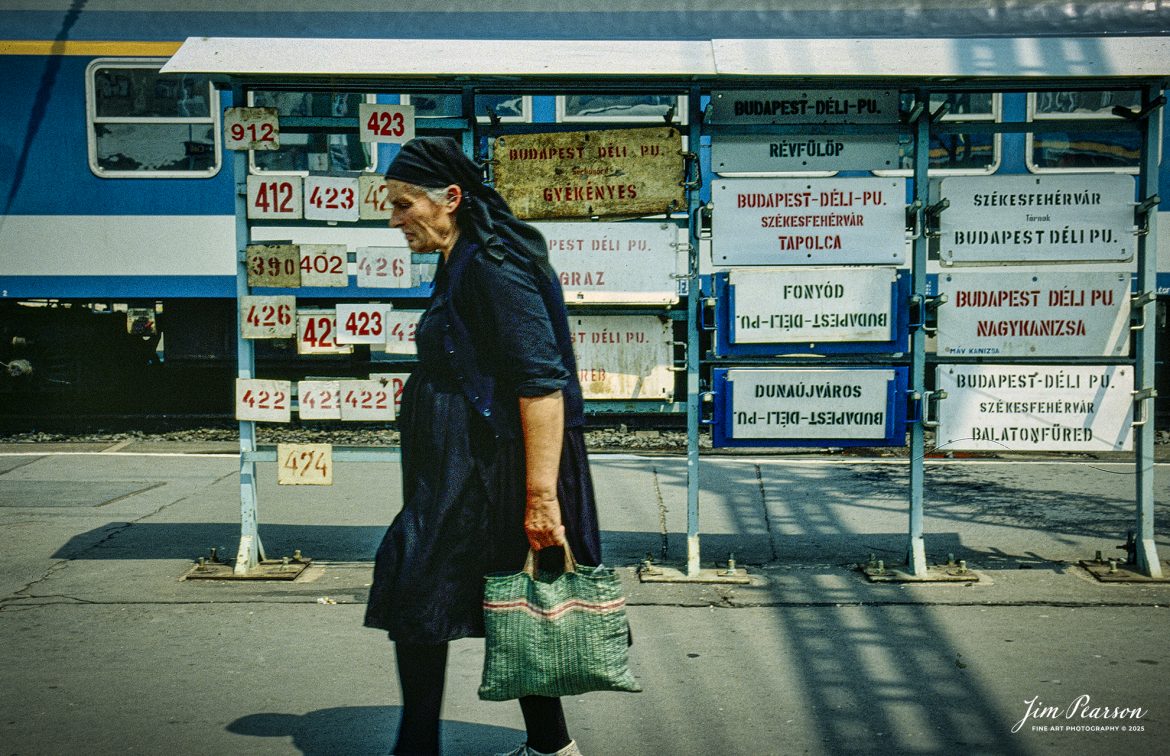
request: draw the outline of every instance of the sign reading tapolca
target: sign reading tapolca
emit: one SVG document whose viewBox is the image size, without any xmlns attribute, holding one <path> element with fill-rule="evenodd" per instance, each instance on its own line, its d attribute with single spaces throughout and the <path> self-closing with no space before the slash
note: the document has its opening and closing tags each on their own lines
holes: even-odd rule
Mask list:
<svg viewBox="0 0 1170 756">
<path fill-rule="evenodd" d="M 973 270 L 948 272 L 939 275 L 939 290 L 947 299 L 938 310 L 937 351 L 941 356 L 1117 356 L 1128 354 L 1130 307 L 1130 274 L 1115 272 L 1057 272 L 1043 273 Z"/>
<path fill-rule="evenodd" d="M 1134 230 L 1134 176 L 1115 174 L 1066 174 L 1058 175 L 1001 175 L 942 179 L 940 194 L 950 205 L 940 216 L 940 261 L 944 263 L 1021 263 L 1073 261 L 1125 261 L 1133 257 L 1137 246 Z"/>
<path fill-rule="evenodd" d="M 679 228 L 672 223 L 653 222 L 598 223 L 561 222 L 535 224 L 547 241 L 550 261 L 560 278 L 566 302 L 593 303 L 672 304 L 680 300 L 674 275 L 679 273 Z"/>
<path fill-rule="evenodd" d="M 579 132 L 568 132 L 503 136 L 496 139 L 494 149 L 494 176 L 497 189 L 517 215 L 523 218 L 585 218 L 595 216 L 636 216 L 672 212 L 684 208 L 682 138 L 677 129 L 663 127 Z"/>
<path fill-rule="evenodd" d="M 713 207 L 712 248 L 716 265 L 774 265 L 901 264 L 905 259 L 905 192 L 903 179 L 875 178 L 787 179 L 736 178 L 716 180 L 712 192 Z"/>
<path fill-rule="evenodd" d="M 936 386 L 947 394 L 940 404 L 936 446 L 943 450 L 1015 451 L 1124 451 L 1132 448 L 1133 374 L 1131 366 L 1003 365 L 950 365 L 937 368 Z"/>
</svg>

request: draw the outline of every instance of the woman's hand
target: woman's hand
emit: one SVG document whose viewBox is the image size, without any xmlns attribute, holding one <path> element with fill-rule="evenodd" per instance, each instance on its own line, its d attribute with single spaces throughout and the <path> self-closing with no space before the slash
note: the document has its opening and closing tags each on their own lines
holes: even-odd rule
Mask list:
<svg viewBox="0 0 1170 756">
<path fill-rule="evenodd" d="M 525 530 L 531 548 L 535 551 L 548 547 L 563 545 L 565 541 L 565 529 L 562 522 L 559 500 L 553 495 L 528 492 L 525 520 Z"/>
</svg>

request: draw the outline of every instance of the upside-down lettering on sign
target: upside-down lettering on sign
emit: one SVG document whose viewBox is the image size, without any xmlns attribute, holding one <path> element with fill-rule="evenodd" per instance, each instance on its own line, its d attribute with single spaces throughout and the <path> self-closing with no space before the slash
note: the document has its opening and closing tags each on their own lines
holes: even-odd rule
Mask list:
<svg viewBox="0 0 1170 756">
<path fill-rule="evenodd" d="M 678 130 L 666 127 L 596 131 L 514 135 L 496 138 L 494 152 L 494 175 L 497 189 L 517 215 L 524 218 L 582 218 L 596 216 L 634 216 L 664 213 L 684 209 L 682 138 Z"/>
</svg>

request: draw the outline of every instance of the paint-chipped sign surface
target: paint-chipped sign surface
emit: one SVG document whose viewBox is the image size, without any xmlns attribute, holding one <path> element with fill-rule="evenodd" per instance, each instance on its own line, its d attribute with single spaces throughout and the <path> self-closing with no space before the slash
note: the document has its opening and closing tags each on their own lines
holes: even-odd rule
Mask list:
<svg viewBox="0 0 1170 756">
<path fill-rule="evenodd" d="M 815 265 L 868 264 L 900 265 L 906 257 L 904 180 L 882 178 L 785 179 L 736 178 L 715 180 L 712 192 L 713 205 L 712 248 L 716 265 Z"/>
<path fill-rule="evenodd" d="M 895 369 L 760 369 L 746 368 L 727 370 L 727 384 L 730 388 L 729 425 L 731 438 L 741 440 L 821 440 L 840 439 L 877 441 L 887 437 L 893 424 L 891 383 L 895 380 Z"/>
<path fill-rule="evenodd" d="M 953 365 L 937 368 L 936 385 L 948 395 L 939 402 L 939 421 L 936 446 L 941 450 L 1016 451 L 1124 451 L 1132 449 L 1133 372 L 1130 366 Z"/>
<path fill-rule="evenodd" d="M 897 268 L 869 268 L 736 269 L 729 272 L 729 284 L 733 289 L 733 305 L 731 342 L 741 344 L 811 342 L 887 341 L 892 339 L 895 319 L 891 288 L 897 280 Z"/>
<path fill-rule="evenodd" d="M 1118 272 L 1027 272 L 979 271 L 943 272 L 939 276 L 939 290 L 947 299 L 938 309 L 937 351 L 941 356 L 1121 356 L 1129 353 L 1130 274 Z"/>
<path fill-rule="evenodd" d="M 535 224 L 547 241 L 551 264 L 558 273 L 567 303 L 675 304 L 679 299 L 677 283 L 673 276 L 680 272 L 679 229 L 675 224 L 653 222 L 598 223 L 562 222 Z"/>
<path fill-rule="evenodd" d="M 602 400 L 647 400 L 670 401 L 674 388 L 674 373 L 670 370 L 673 341 L 671 323 L 654 316 L 575 316 L 568 319 L 577 363 L 578 375 L 585 399 Z"/>
<path fill-rule="evenodd" d="M 950 204 L 940 215 L 940 262 L 945 263 L 1017 263 L 1075 261 L 1125 261 L 1133 257 L 1137 246 L 1134 230 L 1134 176 L 1113 174 L 1070 174 L 1062 175 L 1001 175 L 942 179 L 940 193 Z"/>
<path fill-rule="evenodd" d="M 717 174 L 862 170 L 887 170 L 899 167 L 899 148 L 896 135 L 884 136 L 851 135 L 817 136 L 735 136 L 729 135 L 716 137 L 712 143 L 712 167 Z"/>
<path fill-rule="evenodd" d="M 764 91 L 754 90 L 714 92 L 711 98 L 711 123 L 724 124 L 832 124 L 899 123 L 900 94 L 897 90 L 877 89 L 873 90 L 792 90 Z"/>
<path fill-rule="evenodd" d="M 576 218 L 659 214 L 684 208 L 682 136 L 675 128 L 649 128 L 502 136 L 496 139 L 494 150 L 494 174 L 497 189 L 517 215 L 524 218 Z"/>
</svg>

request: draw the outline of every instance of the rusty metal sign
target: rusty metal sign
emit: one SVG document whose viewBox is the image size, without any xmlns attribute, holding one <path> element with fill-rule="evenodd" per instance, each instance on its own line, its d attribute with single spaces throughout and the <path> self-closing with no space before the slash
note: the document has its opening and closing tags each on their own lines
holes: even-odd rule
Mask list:
<svg viewBox="0 0 1170 756">
<path fill-rule="evenodd" d="M 301 286 L 301 252 L 299 246 L 291 244 L 275 244 L 271 245 L 249 245 L 246 249 L 247 282 L 249 287 L 296 288 Z"/>
<path fill-rule="evenodd" d="M 684 208 L 682 137 L 677 129 L 662 127 L 502 136 L 496 139 L 494 150 L 494 172 L 496 188 L 519 217 L 533 219 L 544 218 L 625 217 L 659 214 Z"/>
<path fill-rule="evenodd" d="M 671 371 L 672 343 L 671 323 L 654 316 L 589 315 L 571 317 L 569 322 L 580 382 L 585 399 L 603 400 L 669 400 L 673 394 L 675 374 Z"/>
</svg>

